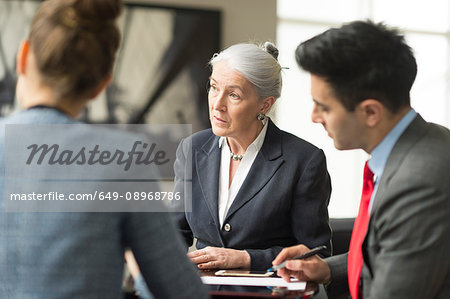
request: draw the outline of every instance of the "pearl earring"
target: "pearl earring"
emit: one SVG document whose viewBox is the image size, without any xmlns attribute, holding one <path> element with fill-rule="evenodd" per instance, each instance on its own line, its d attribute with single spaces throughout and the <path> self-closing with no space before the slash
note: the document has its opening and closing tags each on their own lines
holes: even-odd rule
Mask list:
<svg viewBox="0 0 450 299">
<path fill-rule="evenodd" d="M 266 119 L 266 115 L 264 113 L 260 113 L 257 115 L 257 119 L 261 121 L 265 119 Z"/>
</svg>

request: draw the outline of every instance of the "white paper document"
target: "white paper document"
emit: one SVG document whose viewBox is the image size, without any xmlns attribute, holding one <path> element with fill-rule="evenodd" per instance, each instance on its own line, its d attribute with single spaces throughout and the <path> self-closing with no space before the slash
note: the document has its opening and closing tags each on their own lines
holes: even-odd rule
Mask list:
<svg viewBox="0 0 450 299">
<path fill-rule="evenodd" d="M 283 279 L 278 277 L 233 277 L 211 276 L 205 276 L 201 277 L 203 284 L 223 285 L 229 285 L 252 286 L 256 286 L 285 287 L 289 290 L 303 291 L 306 287 L 306 282 L 293 279 L 289 282 L 287 282 Z"/>
</svg>

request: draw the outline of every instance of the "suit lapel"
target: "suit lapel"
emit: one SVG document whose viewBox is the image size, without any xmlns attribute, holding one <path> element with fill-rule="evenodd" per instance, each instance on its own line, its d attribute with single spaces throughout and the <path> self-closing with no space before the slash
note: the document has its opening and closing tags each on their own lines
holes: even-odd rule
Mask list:
<svg viewBox="0 0 450 299">
<path fill-rule="evenodd" d="M 263 145 L 253 163 L 248 174 L 236 196 L 228 212 L 224 222 L 232 215 L 257 194 L 267 183 L 272 177 L 280 166 L 285 161 L 281 158 L 282 154 L 281 137 L 280 130 L 274 125 L 270 119 L 269 120 L 268 127 Z"/>
<path fill-rule="evenodd" d="M 196 154 L 196 167 L 197 175 L 199 178 L 199 183 L 201 187 L 205 201 L 217 227 L 219 229 L 218 210 L 218 192 L 219 176 L 221 153 L 218 143 L 219 138 L 213 134 L 200 150 Z"/>
<path fill-rule="evenodd" d="M 406 129 L 395 144 L 389 156 L 379 184 L 379 187 L 375 196 L 371 212 L 371 216 L 368 224 L 370 229 L 372 221 L 375 221 L 373 215 L 375 214 L 378 207 L 384 198 L 386 190 L 389 188 L 389 182 L 394 174 L 395 174 L 407 153 L 414 145 L 426 132 L 427 123 L 419 114 L 416 117 Z M 369 231 L 365 237 L 362 247 L 363 258 L 370 274 L 373 278 L 373 271 L 367 251 Z"/>
<path fill-rule="evenodd" d="M 389 156 L 379 184 L 379 187 L 375 196 L 374 200 L 371 215 L 375 211 L 378 206 L 380 202 L 384 197 L 384 192 L 389 188 L 388 186 L 389 182 L 398 169 L 404 158 L 408 152 L 414 145 L 426 132 L 427 123 L 425 121 L 419 114 L 416 117 L 406 129 L 400 137 L 394 146 Z"/>
<path fill-rule="evenodd" d="M 389 188 L 389 182 L 393 176 L 394 176 L 403 160 L 408 152 L 414 145 L 427 131 L 427 122 L 418 114 L 415 118 L 399 138 L 392 149 L 385 166 L 377 192 L 373 201 L 372 209 L 370 213 L 369 230 L 372 225 L 372 221 L 376 221 L 374 217 L 379 206 L 385 197 L 385 194 Z M 369 231 L 365 237 L 362 246 L 362 251 L 365 264 L 372 278 L 373 276 L 373 268 L 367 251 Z"/>
</svg>

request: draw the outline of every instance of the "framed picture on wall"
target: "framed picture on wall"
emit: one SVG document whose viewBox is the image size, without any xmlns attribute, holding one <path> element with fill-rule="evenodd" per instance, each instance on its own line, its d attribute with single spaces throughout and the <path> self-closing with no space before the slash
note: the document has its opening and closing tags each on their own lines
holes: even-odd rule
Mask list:
<svg viewBox="0 0 450 299">
<path fill-rule="evenodd" d="M 166 123 L 177 124 L 190 123 L 194 132 L 209 127 L 206 86 L 210 72 L 208 61 L 220 48 L 221 16 L 220 11 L 160 6 L 148 4 L 126 2 L 118 24 L 123 35 L 114 71 L 114 79 L 108 88 L 94 101 L 90 103 L 81 117 L 83 121 L 90 123 Z M 15 70 L 15 57 L 20 43 L 27 35 L 32 18 L 41 1 L 0 1 L 0 116 L 6 116 L 16 109 L 15 92 L 16 77 Z"/>
</svg>

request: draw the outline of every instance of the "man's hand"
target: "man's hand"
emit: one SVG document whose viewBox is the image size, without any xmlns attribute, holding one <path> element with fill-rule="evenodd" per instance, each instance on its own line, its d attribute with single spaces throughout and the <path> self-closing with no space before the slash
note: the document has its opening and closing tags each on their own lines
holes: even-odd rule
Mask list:
<svg viewBox="0 0 450 299">
<path fill-rule="evenodd" d="M 188 257 L 190 258 L 193 263 L 197 264 L 199 269 L 228 269 L 232 268 L 249 269 L 250 267 L 250 256 L 247 251 L 243 250 L 238 250 L 225 248 L 213 247 L 206 247 L 206 248 L 188 253 Z"/>
<path fill-rule="evenodd" d="M 320 258 L 320 257 L 316 255 L 302 260 L 291 260 L 286 263 L 286 267 L 277 271 L 277 274 L 282 277 L 287 281 L 289 281 L 291 276 L 303 281 L 310 281 L 323 284 L 328 283 L 331 279 L 331 273 L 327 262 Z M 298 245 L 283 249 L 274 260 L 271 264 L 277 265 L 285 261 L 301 255 L 309 251 L 309 248 L 303 245 Z"/>
</svg>

